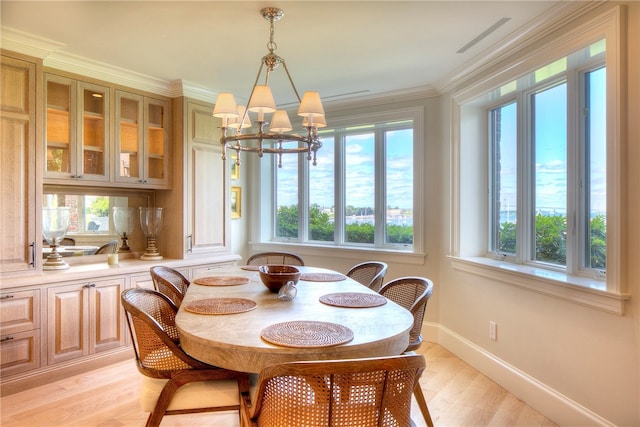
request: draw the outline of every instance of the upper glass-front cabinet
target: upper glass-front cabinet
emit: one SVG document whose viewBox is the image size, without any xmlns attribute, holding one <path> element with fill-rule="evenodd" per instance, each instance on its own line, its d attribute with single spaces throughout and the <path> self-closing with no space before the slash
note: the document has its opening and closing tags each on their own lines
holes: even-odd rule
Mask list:
<svg viewBox="0 0 640 427">
<path fill-rule="evenodd" d="M 158 186 L 167 185 L 168 181 L 168 166 L 167 162 L 168 140 L 169 103 L 167 102 L 121 91 L 116 91 L 116 148 L 117 153 L 116 181 L 134 183 L 149 184 Z"/>
<path fill-rule="evenodd" d="M 109 97 L 109 88 L 54 75 L 46 75 L 46 163 L 45 178 L 53 178 L 103 182 L 109 180 L 109 133 L 108 119 Z"/>
</svg>

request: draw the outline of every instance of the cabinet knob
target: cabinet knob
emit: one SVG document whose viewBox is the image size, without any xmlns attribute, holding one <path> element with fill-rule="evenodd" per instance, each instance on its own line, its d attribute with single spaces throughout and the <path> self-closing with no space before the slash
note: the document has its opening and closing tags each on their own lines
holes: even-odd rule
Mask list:
<svg viewBox="0 0 640 427">
<path fill-rule="evenodd" d="M 0 300 L 2 300 L 9 299 L 15 297 L 12 295 L 2 295 L 4 296 L 0 296 Z"/>
<path fill-rule="evenodd" d="M 9 341 L 14 339 L 14 337 L 10 336 L 6 337 L 5 337 L 1 339 L 0 338 L 0 342 L 4 342 Z"/>
</svg>

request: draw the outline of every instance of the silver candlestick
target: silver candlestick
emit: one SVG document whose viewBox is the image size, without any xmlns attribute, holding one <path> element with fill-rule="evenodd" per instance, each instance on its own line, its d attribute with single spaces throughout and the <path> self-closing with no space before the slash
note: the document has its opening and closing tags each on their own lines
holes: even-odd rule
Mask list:
<svg viewBox="0 0 640 427">
<path fill-rule="evenodd" d="M 133 231 L 137 222 L 136 213 L 136 208 L 130 207 L 112 207 L 113 220 L 116 231 L 121 236 L 121 244 L 117 251 L 118 253 L 131 252 L 131 250 L 128 244 L 128 238 Z"/>
</svg>

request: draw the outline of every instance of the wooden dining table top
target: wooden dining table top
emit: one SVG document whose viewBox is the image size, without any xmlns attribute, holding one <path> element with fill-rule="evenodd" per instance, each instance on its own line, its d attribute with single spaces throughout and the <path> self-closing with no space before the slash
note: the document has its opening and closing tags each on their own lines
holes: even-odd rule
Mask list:
<svg viewBox="0 0 640 427">
<path fill-rule="evenodd" d="M 207 273 L 203 281 L 224 277 L 247 277 L 248 283 L 239 285 L 223 286 L 198 285 L 198 276 L 192 280 L 176 318 L 182 348 L 191 356 L 206 363 L 228 369 L 257 374 L 265 367 L 273 364 L 305 360 L 322 360 L 388 356 L 400 354 L 407 348 L 409 341 L 409 331 L 413 324 L 413 316 L 407 310 L 391 301 L 385 300 L 382 305 L 361 307 L 331 305 L 321 302 L 327 295 L 348 293 L 362 296 L 366 299 L 378 298 L 376 292 L 347 277 L 342 280 L 335 280 L 337 272 L 311 267 L 296 267 L 302 272 L 302 278 L 316 276 L 312 281 L 300 280 L 297 285 L 297 295 L 292 301 L 282 301 L 262 284 L 257 271 L 248 271 L 235 266 Z M 312 344 L 282 343 L 274 344 L 264 339 L 266 328 L 272 329 L 282 326 L 314 325 L 326 323 L 339 329 L 339 336 L 344 328 L 352 333 L 352 338 L 347 342 L 336 344 Z M 248 310 L 229 314 L 198 314 L 192 311 L 197 303 L 213 298 L 223 302 L 241 300 L 249 305 Z M 324 275 L 332 281 L 316 281 L 318 275 Z M 375 294 L 375 297 L 361 294 Z"/>
</svg>

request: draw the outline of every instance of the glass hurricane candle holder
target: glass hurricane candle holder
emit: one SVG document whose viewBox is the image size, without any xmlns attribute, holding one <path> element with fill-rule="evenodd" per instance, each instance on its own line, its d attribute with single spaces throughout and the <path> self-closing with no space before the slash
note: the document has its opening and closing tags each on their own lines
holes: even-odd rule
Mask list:
<svg viewBox="0 0 640 427">
<path fill-rule="evenodd" d="M 131 252 L 128 242 L 129 235 L 133 232 L 137 221 L 136 208 L 130 207 L 113 207 L 112 210 L 113 220 L 116 231 L 121 236 L 121 244 L 117 251 L 119 253 Z"/>
<path fill-rule="evenodd" d="M 66 207 L 60 207 L 56 208 L 43 208 L 42 227 L 42 234 L 44 238 L 50 246 L 51 251 L 43 265 L 43 270 L 57 270 L 70 268 L 69 266 L 62 258 L 57 249 L 68 229 L 70 224 L 70 208 Z"/>
<path fill-rule="evenodd" d="M 143 232 L 147 238 L 147 247 L 144 254 L 139 258 L 143 260 L 159 260 L 163 259 L 156 246 L 156 239 L 160 231 L 162 224 L 163 208 L 151 207 L 139 207 L 140 217 L 140 223 Z"/>
</svg>

